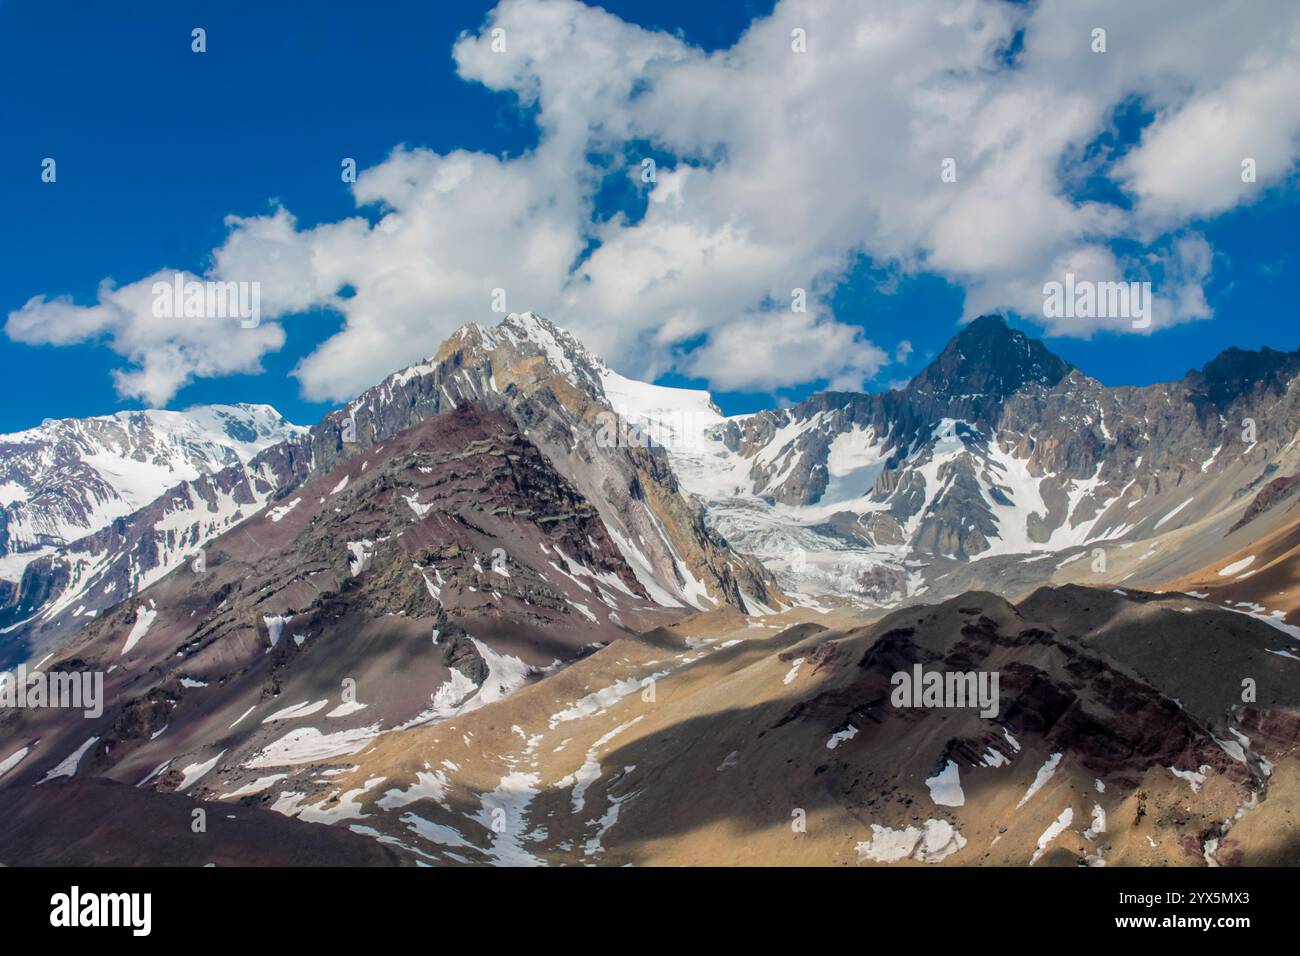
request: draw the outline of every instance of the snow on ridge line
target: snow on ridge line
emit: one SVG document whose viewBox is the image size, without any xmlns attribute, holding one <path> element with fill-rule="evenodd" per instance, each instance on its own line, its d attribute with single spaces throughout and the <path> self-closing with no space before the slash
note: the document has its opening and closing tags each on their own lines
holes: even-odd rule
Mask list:
<svg viewBox="0 0 1300 956">
<path fill-rule="evenodd" d="M 132 578 L 121 598 L 128 598 L 143 591 L 189 559 L 208 541 L 262 510 L 278 486 L 271 470 L 264 463 L 255 469 L 241 463 L 242 483 L 236 483 L 228 493 L 213 486 L 208 489 L 217 495 L 215 510 L 205 496 L 196 492 L 195 484 L 207 476 L 180 485 L 180 495 L 154 499 L 163 505 L 164 515 L 152 525 L 158 537 L 157 564 L 148 570 L 138 570 L 132 560 Z M 90 602 L 92 593 L 111 594 L 117 589 L 115 580 L 104 586 L 104 576 L 113 570 L 124 553 L 119 551 L 96 552 L 85 546 L 91 541 L 79 531 L 77 540 L 64 547 L 20 554 L 14 557 L 33 559 L 59 553 L 77 569 L 73 579 L 32 616 L 50 622 L 78 604 Z M 251 502 L 235 500 L 241 489 L 251 489 L 255 498 Z"/>
<path fill-rule="evenodd" d="M 548 721 L 549 729 L 553 730 L 561 723 L 574 720 L 589 718 L 603 713 L 623 699 L 651 683 L 662 679 L 670 675 L 671 671 L 664 670 L 652 673 L 643 677 L 628 677 L 617 680 L 612 684 L 592 692 L 552 715 Z"/>
</svg>

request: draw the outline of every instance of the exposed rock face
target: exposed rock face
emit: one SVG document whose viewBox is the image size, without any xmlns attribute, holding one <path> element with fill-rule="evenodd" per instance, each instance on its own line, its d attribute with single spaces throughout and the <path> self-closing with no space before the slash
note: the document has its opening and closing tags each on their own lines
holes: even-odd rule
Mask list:
<svg viewBox="0 0 1300 956">
<path fill-rule="evenodd" d="M 791 593 L 835 594 L 859 603 L 887 605 L 932 588 L 953 561 L 1045 553 L 1105 542 L 1141 540 L 1237 509 L 1280 469 L 1294 473 L 1300 418 L 1300 353 L 1229 351 L 1181 381 L 1140 388 L 1102 386 L 992 315 L 971 322 L 905 389 L 881 394 L 822 393 L 789 408 L 729 419 L 709 427 L 695 448 L 669 449 L 686 487 L 707 501 L 708 520 L 740 551 L 759 556 Z M 881 564 L 908 573 L 907 589 L 879 588 Z M 1005 564 L 991 563 L 984 583 L 1001 585 Z M 802 571 L 793 568 L 790 554 L 798 552 Z"/>
<path fill-rule="evenodd" d="M 1211 767 L 1241 783 L 1249 782 L 1249 774 L 1218 746 L 1213 735 L 1157 689 L 1126 674 L 1115 662 L 1087 649 L 1073 634 L 1062 634 L 1027 621 L 1016 608 L 989 594 L 963 595 L 960 624 L 943 621 L 942 634 L 924 629 L 936 616 L 921 617 L 922 631 L 909 627 L 888 628 L 857 664 L 864 674 L 850 696 L 863 701 L 842 719 L 878 723 L 869 734 L 906 735 L 910 729 L 896 724 L 925 723 L 925 710 L 901 710 L 888 704 L 892 676 L 921 665 L 923 671 L 999 673 L 1000 709 L 996 719 L 1021 742 L 1026 736 L 1043 740 L 1052 750 L 1070 750 L 1087 772 L 1129 788 L 1136 787 L 1150 766 Z M 991 745 L 1007 750 L 1006 739 L 997 728 L 972 727 L 975 737 L 951 737 L 938 760 L 955 757 L 968 764 L 977 763 Z M 1055 600 L 1046 592 L 1030 607 L 1043 608 Z"/>
<path fill-rule="evenodd" d="M 1232 419 L 1264 402 L 1294 411 L 1293 379 L 1300 366 L 1300 353 L 1237 353 L 1228 364 L 1234 373 L 1216 367 L 1228 354 L 1183 381 L 1140 388 L 1107 388 L 1048 353 L 1042 344 L 1006 327 L 1000 318 L 986 316 L 972 323 L 902 391 L 876 395 L 819 394 L 787 411 L 760 413 L 729 424 L 722 443 L 742 457 L 757 457 L 780 428 L 805 427 L 773 457 L 756 460 L 750 475 L 756 490 L 789 505 L 817 504 L 826 485 L 808 477 L 826 470 L 829 448 L 837 437 L 857 431 L 868 432 L 886 464 L 872 491 L 878 499 L 897 488 L 901 479 L 894 472 L 926 463 L 927 446 L 942 435 L 933 434 L 947 419 L 959 424 L 955 434 L 966 446 L 991 446 L 1024 461 L 1031 478 L 1090 479 L 1102 463 L 1104 485 L 1130 477 L 1140 457 L 1148 473 L 1203 463 L 1241 428 Z M 1260 441 L 1291 441 L 1293 421 L 1277 421 L 1275 413 L 1267 422 L 1259 418 Z M 1207 402 L 1225 414 L 1205 421 Z M 788 476 L 774 487 L 766 479 L 775 471 Z M 1072 515 L 1061 514 L 1050 525 L 1058 528 Z"/>
<path fill-rule="evenodd" d="M 349 436 L 361 450 L 466 400 L 505 412 L 595 508 L 642 581 L 663 592 L 657 595 L 683 606 L 704 609 L 726 604 L 758 612 L 780 601 L 769 575 L 758 565 L 736 555 L 717 533 L 707 530 L 701 505 L 682 495 L 665 449 L 641 443 L 615 424 L 604 385 L 609 369 L 568 334 L 540 316 L 512 314 L 494 329 L 465 326 L 445 342 L 431 360 L 390 376 L 311 430 L 317 468 L 325 468 L 351 453 Z"/>
<path fill-rule="evenodd" d="M 1300 352 L 1282 352 L 1266 347 L 1256 351 L 1233 348 L 1225 350 L 1202 369 L 1190 371 L 1184 379 L 1185 386 L 1196 401 L 1219 413 L 1223 413 L 1243 400 L 1259 400 L 1282 395 L 1300 370 Z"/>
<path fill-rule="evenodd" d="M 58 710 L 7 709 L 0 714 L 0 750 L 34 749 L 4 780 L 5 786 L 35 783 L 90 737 L 96 738 L 78 762 L 77 774 L 189 793 L 201 776 L 206 788 L 238 776 L 241 786 L 265 767 L 298 766 L 342 739 L 342 755 L 393 729 L 440 721 L 502 699 L 549 670 L 622 636 L 674 620 L 686 612 L 654 603 L 606 530 L 599 514 L 504 415 L 464 403 L 344 460 L 207 544 L 203 567 L 182 566 L 132 600 L 121 603 L 74 635 L 48 670 L 93 670 L 104 674 L 105 710 L 98 719 Z"/>
<path fill-rule="evenodd" d="M 747 476 L 754 491 L 791 506 L 819 503 L 828 488 L 831 447 L 844 434 L 864 433 L 884 451 L 888 470 L 900 469 L 930 438 L 944 419 L 962 423 L 971 440 L 999 424 L 1004 402 L 1018 391 L 1034 388 L 1053 389 L 1073 370 L 1069 365 L 1049 352 L 1043 344 L 1007 327 L 1000 317 L 984 316 L 971 323 L 949 343 L 945 350 L 902 391 L 873 394 L 830 392 L 815 395 L 791 409 L 764 412 L 730 421 L 718 432 L 718 441 L 741 457 L 755 459 Z M 769 447 L 778 434 L 793 429 L 798 433 L 779 448 Z M 882 480 L 896 483 L 897 475 Z"/>
<path fill-rule="evenodd" d="M 1002 401 L 1030 385 L 1052 389 L 1072 370 L 1070 365 L 1050 352 L 1042 343 L 1007 327 L 1001 317 L 986 315 L 974 320 L 955 337 L 938 357 L 909 383 L 905 392 L 923 422 L 933 422 L 943 418 L 960 419 L 977 426 L 990 426 L 997 424 Z"/>
<path fill-rule="evenodd" d="M 763 566 L 735 554 L 717 532 L 706 528 L 702 506 L 681 494 L 664 449 L 630 441 L 615 427 L 602 383 L 609 370 L 567 333 L 542 318 L 513 314 L 491 331 L 469 324 L 444 343 L 433 359 L 393 375 L 308 431 L 285 425 L 290 438 L 248 459 L 182 482 L 100 530 L 31 561 L 24 574 L 0 583 L 0 626 L 14 629 L 0 644 L 0 667 L 52 647 L 95 614 L 133 595 L 195 555 L 204 543 L 268 505 L 291 497 L 296 485 L 404 430 L 468 402 L 508 414 L 594 508 L 641 580 L 660 604 L 704 609 L 725 604 L 761 612 L 781 601 Z M 242 450 L 269 443 L 272 424 L 259 418 L 240 432 Z M 74 421 L 59 426 L 74 435 L 97 428 Z M 158 441 L 139 434 L 135 444 L 145 448 Z M 116 417 L 102 427 L 122 429 Z"/>
</svg>

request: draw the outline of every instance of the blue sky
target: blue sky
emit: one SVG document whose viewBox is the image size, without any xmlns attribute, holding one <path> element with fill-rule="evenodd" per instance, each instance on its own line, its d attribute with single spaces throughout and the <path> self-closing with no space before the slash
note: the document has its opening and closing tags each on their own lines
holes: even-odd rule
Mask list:
<svg viewBox="0 0 1300 956">
<path fill-rule="evenodd" d="M 230 232 L 224 218 L 270 216 L 277 207 L 291 211 L 300 231 L 359 215 L 358 204 L 339 176 L 339 158 L 354 157 L 360 170 L 380 166 L 399 145 L 443 155 L 460 149 L 508 161 L 532 154 L 544 138 L 538 105 L 458 75 L 452 47 L 463 33 L 478 34 L 490 20 L 492 3 L 384 2 L 306 6 L 295 2 L 90 4 L 9 0 L 0 6 L 0 74 L 12 94 L 0 101 L 0 207 L 6 212 L 0 235 L 0 316 L 17 311 L 33 296 L 70 296 L 79 307 L 93 304 L 103 278 L 123 286 L 167 268 L 205 273 Z M 1195 234 L 1212 252 L 1212 269 L 1197 278 L 1212 317 L 1186 319 L 1146 337 L 1095 328 L 1089 337 L 1047 334 L 1031 312 L 1012 323 L 1046 339 L 1054 351 L 1107 384 L 1144 384 L 1178 377 L 1229 346 L 1297 348 L 1294 290 L 1300 277 L 1300 237 L 1294 155 L 1276 156 L 1273 177 L 1249 198 L 1207 211 L 1183 202 L 1177 213 L 1143 219 L 1144 236 L 1110 235 L 1110 250 L 1136 242 L 1137 259 L 1167 252 L 1174 237 Z M 848 370 L 874 390 L 908 378 L 953 335 L 975 295 L 990 295 L 967 263 L 918 241 L 916 255 L 891 255 L 877 234 L 836 236 L 843 261 L 817 281 L 826 320 L 852 343 L 870 342 L 888 361 L 863 359 Z M 0 337 L 9 398 L 0 409 L 0 432 L 29 427 L 48 417 L 82 416 L 154 404 L 119 392 L 111 373 L 132 361 L 100 336 L 69 345 L 34 344 Z M 354 385 L 303 387 L 294 370 L 352 321 L 325 304 L 284 314 L 285 345 L 259 355 L 261 371 L 192 376 L 168 397 L 169 407 L 224 401 L 268 402 L 299 423 L 313 423 Z M 804 380 L 790 381 L 766 369 L 717 381 L 708 366 L 730 359 L 719 330 L 704 323 L 665 343 L 657 360 L 645 369 L 666 384 L 710 385 L 727 413 L 750 411 L 844 382 L 844 370 L 818 356 Z M 1107 120 L 1070 155 L 1059 192 L 1077 204 L 1095 195 L 1118 210 L 1133 210 L 1133 191 L 1117 186 L 1112 173 L 1160 118 L 1186 105 L 1153 88 L 1150 103 L 1112 104 Z M 687 48 L 727 50 L 773 3 L 611 2 L 602 6 L 627 24 L 674 34 Z M 633 137 L 617 142 L 614 174 L 592 196 L 586 217 L 595 223 L 621 217 L 636 225 L 647 198 L 619 172 L 645 154 L 659 156 L 663 165 L 727 166 L 742 151 L 693 149 L 667 130 L 661 142 Z M 582 318 L 620 354 L 642 354 L 608 329 L 629 311 L 600 316 L 588 304 Z M 434 352 L 445 323 L 399 328 L 416 356 Z M 464 304 L 462 321 L 492 322 L 478 300 Z M 58 183 L 40 182 L 40 161 L 57 158 Z M 190 52 L 190 29 L 206 28 L 208 52 Z M 359 211 L 372 228 L 382 213 L 374 204 Z M 895 362 L 902 341 L 910 343 L 911 356 Z M 737 313 L 760 308 L 756 302 L 736 302 Z M 608 233 L 587 246 L 615 245 Z M 842 122 L 858 122 L 847 104 Z M 1100 157 L 1099 173 L 1082 175 Z M 563 325 L 570 317 L 545 309 Z M 821 248 L 808 261 L 827 261 Z"/>
</svg>

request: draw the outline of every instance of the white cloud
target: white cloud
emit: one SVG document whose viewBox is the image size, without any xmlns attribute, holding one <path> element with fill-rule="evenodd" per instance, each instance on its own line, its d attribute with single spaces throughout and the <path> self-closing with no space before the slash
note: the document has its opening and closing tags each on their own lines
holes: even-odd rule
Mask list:
<svg viewBox="0 0 1300 956">
<path fill-rule="evenodd" d="M 745 315 L 713 330 L 707 342 L 684 357 L 684 371 L 693 376 L 707 378 L 713 386 L 722 390 L 770 390 L 792 383 L 825 377 L 833 390 L 860 390 L 890 358 L 866 339 L 862 330 L 806 313 L 772 311 Z"/>
<path fill-rule="evenodd" d="M 1151 220 L 1150 228 L 1164 227 L 1193 217 L 1220 214 L 1292 173 L 1300 141 L 1300 32 L 1291 32 L 1288 45 L 1278 50 L 1262 50 L 1249 58 L 1240 75 L 1216 89 L 1206 91 L 1159 115 L 1143 135 L 1141 145 L 1120 162 L 1118 176 L 1138 198 L 1140 211 Z M 1243 161 L 1255 162 L 1257 181 L 1243 180 Z"/>
<path fill-rule="evenodd" d="M 1213 252 L 1196 231 L 1198 219 L 1247 201 L 1294 169 L 1300 118 L 1295 97 L 1300 29 L 1295 5 L 1283 1 L 1189 5 L 1179 2 L 1014 5 L 997 0 L 860 2 L 856 0 L 785 0 L 727 50 L 707 54 L 673 35 L 641 29 L 596 8 L 566 1 L 504 0 L 478 33 L 460 37 L 453 54 L 461 77 L 535 105 L 540 144 L 519 157 L 401 148 L 357 179 L 355 201 L 381 210 L 375 226 L 359 217 L 302 230 L 287 211 L 228 221 L 230 235 L 213 256 L 212 278 L 259 280 L 268 319 L 323 306 L 341 312 L 344 327 L 302 361 L 296 373 L 310 399 L 345 399 L 395 369 L 433 352 L 441 339 L 466 321 L 492 322 L 491 291 L 505 289 L 508 309 L 548 313 L 628 374 L 651 376 L 676 368 L 722 389 L 774 389 L 813 380 L 857 388 L 889 360 L 860 330 L 835 319 L 828 297 L 860 253 L 891 266 L 891 274 L 933 271 L 966 288 L 966 314 L 1013 309 L 1056 333 L 1086 336 L 1101 328 L 1132 330 L 1128 321 L 1043 319 L 1043 284 L 1073 270 L 1101 281 L 1152 278 L 1158 305 L 1150 332 L 1210 314 L 1203 291 Z M 191 378 L 248 370 L 284 340 L 273 321 L 248 335 L 151 321 L 134 290 L 142 280 L 81 309 L 64 299 L 34 299 L 9 317 L 8 333 L 21 341 L 63 343 L 103 337 L 135 367 L 118 375 L 122 392 L 161 402 Z M 1136 99 L 1158 116 L 1141 141 L 1107 172 L 1135 198 L 1132 208 L 1071 198 L 1071 173 L 1120 105 Z M 659 165 L 644 217 L 594 221 L 593 200 L 602 173 L 586 160 L 593 149 L 615 154 L 643 139 L 681 159 Z M 1240 182 L 1240 154 L 1258 158 L 1260 182 L 1253 189 Z M 1018 28 L 1025 46 L 1013 70 L 998 59 Z M 1117 256 L 1110 242 L 1121 237 L 1141 241 L 1141 251 Z M 808 291 L 809 313 L 788 311 L 795 288 Z M 1090 51 L 1091 30 L 1107 29 L 1107 53 Z M 790 50 L 794 28 L 807 31 L 807 53 Z M 957 182 L 940 181 L 941 162 L 955 160 Z M 491 30 L 505 29 L 506 51 L 493 52 Z M 623 171 L 638 183 L 639 156 Z"/>
<path fill-rule="evenodd" d="M 155 317 L 153 283 L 172 283 L 176 271 L 164 271 L 119 288 L 106 281 L 100 285 L 95 306 L 77 307 L 66 298 L 33 297 L 7 318 L 6 333 L 14 340 L 27 343 L 64 345 L 101 340 L 131 364 L 129 368 L 113 372 L 116 388 L 123 397 L 134 398 L 152 405 L 164 405 L 183 386 L 194 379 L 261 371 L 261 357 L 284 346 L 285 333 L 278 324 L 261 324 L 253 328 L 243 328 L 239 317 L 219 318 Z M 182 273 L 185 282 L 197 279 L 192 274 Z"/>
</svg>

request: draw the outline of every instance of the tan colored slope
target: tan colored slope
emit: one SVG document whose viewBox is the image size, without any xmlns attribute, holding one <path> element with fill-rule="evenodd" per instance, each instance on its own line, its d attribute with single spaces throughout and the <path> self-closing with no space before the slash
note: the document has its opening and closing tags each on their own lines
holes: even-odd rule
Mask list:
<svg viewBox="0 0 1300 956">
<path fill-rule="evenodd" d="M 1206 595 L 1213 602 L 1249 610 L 1294 625 L 1300 625 L 1300 499 L 1295 499 L 1276 508 L 1276 513 L 1268 515 L 1272 528 L 1258 518 L 1235 533 L 1263 532 L 1257 539 L 1250 540 L 1211 563 L 1167 582 L 1166 589 Z"/>
<path fill-rule="evenodd" d="M 312 765 L 255 798 L 307 819 L 354 827 L 430 864 L 667 865 L 1039 865 L 1192 865 L 1290 860 L 1299 839 L 1291 809 L 1300 781 L 1293 756 L 1273 746 L 1295 732 L 1291 722 L 1239 722 L 1271 747 L 1272 777 L 1257 808 L 1250 810 L 1259 756 L 1249 751 L 1252 771 L 1215 740 L 1229 730 L 1206 728 L 1118 663 L 1110 664 L 1085 642 L 1049 633 L 991 594 L 974 594 L 934 607 L 904 609 L 873 625 L 825 628 L 814 620 L 792 625 L 795 614 L 751 620 L 729 611 L 696 616 L 672 627 L 618 642 L 498 703 L 438 725 L 383 735 L 366 751 L 332 766 Z M 1004 675 L 1002 710 L 992 721 L 963 710 L 891 710 L 880 692 L 897 653 L 953 662 L 976 652 Z M 959 768 L 962 805 L 941 806 L 927 783 L 950 760 Z M 1143 595 L 1145 612 L 1187 621 L 1183 598 Z M 1272 638 L 1261 624 L 1216 612 L 1255 641 Z"/>
<path fill-rule="evenodd" d="M 416 856 L 440 862 L 522 863 L 534 858 L 553 864 L 695 863 L 724 862 L 710 847 L 729 838 L 726 821 L 698 819 L 703 800 L 732 801 L 737 796 L 728 778 L 715 770 L 752 730 L 752 723 L 729 719 L 741 701 L 757 692 L 744 686 L 754 665 L 783 674 L 791 668 L 774 655 L 821 628 L 819 624 L 763 623 L 727 611 L 693 617 L 685 626 L 622 640 L 493 706 L 436 726 L 383 737 L 351 763 L 358 769 L 330 781 L 311 801 L 328 814 L 331 796 L 357 789 L 381 776 L 386 779 L 358 797 L 365 819 L 331 821 L 372 827 L 417 850 Z M 629 793 L 652 789 L 657 823 L 682 833 L 670 836 L 639 831 L 620 822 L 599 838 L 615 804 L 630 812 Z M 708 794 L 688 779 L 701 759 L 709 765 Z M 433 792 L 439 779 L 447 781 L 441 799 L 427 798 L 405 806 L 402 799 Z M 536 790 L 524 816 L 516 809 L 510 794 Z M 646 751 L 637 773 L 621 755 Z M 773 855 L 773 849 L 751 844 L 748 851 Z M 782 617 L 821 617 L 805 610 Z M 419 835 L 436 832 L 451 845 Z M 420 774 L 432 788 L 419 789 Z M 813 857 L 790 862 L 826 862 Z"/>
</svg>

